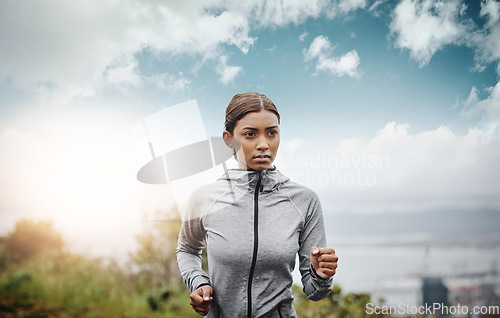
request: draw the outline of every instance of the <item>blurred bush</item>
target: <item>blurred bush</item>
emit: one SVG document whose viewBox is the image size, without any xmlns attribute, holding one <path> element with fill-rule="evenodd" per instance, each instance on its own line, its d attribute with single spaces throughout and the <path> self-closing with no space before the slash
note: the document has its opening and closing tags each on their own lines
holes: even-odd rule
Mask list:
<svg viewBox="0 0 500 318">
<path fill-rule="evenodd" d="M 24 219 L 16 223 L 15 230 L 8 235 L 4 240 L 7 257 L 8 257 L 15 261 L 19 261 L 43 253 L 57 252 L 61 250 L 63 246 L 63 240 L 60 234 L 54 230 L 50 221 L 40 221 L 36 222 L 28 219 Z"/>
<path fill-rule="evenodd" d="M 30 220 L 22 220 L 17 223 L 14 231 L 0 239 L 0 317 L 198 317 L 189 305 L 189 294 L 186 287 L 174 282 L 180 278 L 161 281 L 166 273 L 155 271 L 160 268 L 159 262 L 166 259 L 155 260 L 146 258 L 136 264 L 136 271 L 117 263 L 112 259 L 94 258 L 65 251 L 61 235 L 54 230 L 51 222 L 37 222 Z M 147 264 L 150 259 L 154 264 Z M 143 250 L 139 255 L 145 255 Z M 150 235 L 144 232 L 144 236 Z"/>
<path fill-rule="evenodd" d="M 138 280 L 149 288 L 151 287 L 158 288 L 166 284 L 182 284 L 182 279 L 177 265 L 176 254 L 177 240 L 181 225 L 181 221 L 179 217 L 171 217 L 172 213 L 166 213 L 158 211 L 151 216 L 143 215 L 143 232 L 135 236 L 138 247 L 134 252 L 129 253 L 129 268 L 135 273 Z M 179 215 L 175 210 L 175 215 Z"/>
<path fill-rule="evenodd" d="M 153 217 L 153 222 L 145 216 L 143 232 L 136 236 L 138 246 L 137 250 L 131 253 L 128 264 L 118 264 L 113 259 L 93 258 L 82 255 L 76 255 L 65 250 L 64 242 L 60 234 L 53 229 L 51 222 L 37 222 L 30 220 L 22 220 L 17 223 L 15 229 L 5 237 L 0 237 L 0 317 L 121 317 L 167 318 L 172 317 L 200 317 L 189 305 L 189 290 L 182 281 L 176 262 L 175 252 L 181 220 L 168 218 L 158 211 Z M 306 298 L 300 287 L 293 285 L 294 303 L 298 316 L 302 318 L 319 318 L 334 317 L 339 318 L 378 317 L 365 314 L 365 306 L 370 300 L 370 294 L 343 294 L 341 288 L 335 284 L 328 297 L 318 302 L 311 301 Z M 202 267 L 207 271 L 206 256 Z"/>
</svg>

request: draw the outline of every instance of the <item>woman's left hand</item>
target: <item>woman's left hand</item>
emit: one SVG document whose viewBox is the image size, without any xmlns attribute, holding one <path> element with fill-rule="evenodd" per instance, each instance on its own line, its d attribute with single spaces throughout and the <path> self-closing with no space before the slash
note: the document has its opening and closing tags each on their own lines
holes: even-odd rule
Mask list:
<svg viewBox="0 0 500 318">
<path fill-rule="evenodd" d="M 323 278 L 328 278 L 334 275 L 336 271 L 338 258 L 335 254 L 335 250 L 332 248 L 324 247 L 319 249 L 315 246 L 312 246 L 310 253 L 310 260 L 313 267 L 317 275 Z"/>
</svg>

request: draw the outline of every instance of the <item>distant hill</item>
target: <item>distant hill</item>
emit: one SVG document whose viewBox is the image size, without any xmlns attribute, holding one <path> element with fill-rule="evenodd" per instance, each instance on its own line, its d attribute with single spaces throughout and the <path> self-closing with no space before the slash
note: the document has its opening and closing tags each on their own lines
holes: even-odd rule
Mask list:
<svg viewBox="0 0 500 318">
<path fill-rule="evenodd" d="M 438 243 L 443 244 L 462 242 L 468 245 L 483 246 L 500 246 L 500 211 L 484 210 L 475 212 L 465 211 L 442 211 L 415 213 L 396 213 L 362 214 L 349 213 L 341 214 L 325 214 L 325 225 L 329 236 L 346 239 L 350 238 L 353 243 L 357 242 L 398 245 Z"/>
</svg>

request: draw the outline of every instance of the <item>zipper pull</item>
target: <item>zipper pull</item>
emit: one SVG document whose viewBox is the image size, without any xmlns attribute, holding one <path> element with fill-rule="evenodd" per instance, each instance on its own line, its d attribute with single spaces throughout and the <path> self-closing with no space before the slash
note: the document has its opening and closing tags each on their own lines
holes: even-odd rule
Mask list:
<svg viewBox="0 0 500 318">
<path fill-rule="evenodd" d="M 260 187 L 260 191 L 262 194 L 263 190 L 263 185 L 261 182 Z"/>
</svg>

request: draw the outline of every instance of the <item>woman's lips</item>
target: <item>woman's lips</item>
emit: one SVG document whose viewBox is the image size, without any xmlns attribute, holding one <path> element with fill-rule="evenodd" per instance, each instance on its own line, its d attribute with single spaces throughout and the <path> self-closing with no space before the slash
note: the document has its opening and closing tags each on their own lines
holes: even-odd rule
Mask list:
<svg viewBox="0 0 500 318">
<path fill-rule="evenodd" d="M 257 155 L 259 156 L 255 156 L 254 159 L 258 162 L 265 162 L 269 161 L 270 157 L 269 155 Z"/>
</svg>

